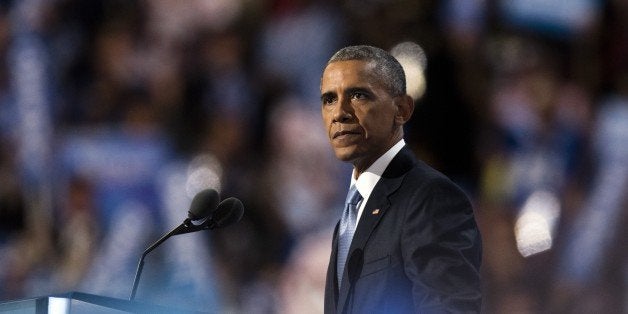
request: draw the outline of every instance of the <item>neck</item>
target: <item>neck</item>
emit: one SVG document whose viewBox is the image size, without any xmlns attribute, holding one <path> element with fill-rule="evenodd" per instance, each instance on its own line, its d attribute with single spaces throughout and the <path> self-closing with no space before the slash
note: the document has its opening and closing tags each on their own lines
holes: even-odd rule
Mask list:
<svg viewBox="0 0 628 314">
<path fill-rule="evenodd" d="M 374 154 L 374 157 L 357 160 L 353 162 L 353 175 L 355 179 L 358 179 L 360 175 L 366 171 L 371 165 L 387 152 L 403 138 L 402 134 L 399 136 L 395 136 L 388 146 L 377 154 Z"/>
</svg>

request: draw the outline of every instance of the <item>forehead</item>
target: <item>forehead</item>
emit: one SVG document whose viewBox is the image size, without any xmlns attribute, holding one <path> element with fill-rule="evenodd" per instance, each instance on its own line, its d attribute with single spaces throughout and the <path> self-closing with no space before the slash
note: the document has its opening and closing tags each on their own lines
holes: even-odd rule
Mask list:
<svg viewBox="0 0 628 314">
<path fill-rule="evenodd" d="M 358 85 L 369 85 L 374 87 L 378 82 L 377 78 L 373 71 L 375 67 L 373 62 L 358 60 L 350 60 L 348 61 L 338 61 L 328 64 L 323 73 L 321 81 L 321 89 L 324 93 L 325 90 L 346 87 L 354 87 Z"/>
</svg>

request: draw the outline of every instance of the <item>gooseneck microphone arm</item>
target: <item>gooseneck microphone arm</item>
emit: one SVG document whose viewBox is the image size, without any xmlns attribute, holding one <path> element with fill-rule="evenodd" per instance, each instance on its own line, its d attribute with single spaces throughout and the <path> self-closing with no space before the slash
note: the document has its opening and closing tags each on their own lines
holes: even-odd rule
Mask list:
<svg viewBox="0 0 628 314">
<path fill-rule="evenodd" d="M 144 260 L 147 255 L 156 248 L 172 236 L 184 233 L 193 232 L 185 230 L 191 226 L 194 226 L 189 218 L 184 221 L 184 223 L 169 232 L 163 236 L 144 251 L 139 260 L 134 280 L 131 294 L 129 300 L 134 300 L 143 268 L 144 264 Z M 200 228 L 197 230 L 201 230 Z"/>
<path fill-rule="evenodd" d="M 224 227 L 231 224 L 239 221 L 243 215 L 243 203 L 238 199 L 231 196 L 218 204 L 219 198 L 215 191 L 210 190 L 211 193 L 200 192 L 192 202 L 192 206 L 189 217 L 180 225 L 163 236 L 144 251 L 139 260 L 134 281 L 133 286 L 129 300 L 133 301 L 135 297 L 143 267 L 145 257 L 152 251 L 172 236 L 182 234 L 204 230 Z"/>
<path fill-rule="evenodd" d="M 219 205 L 220 199 L 218 192 L 212 189 L 206 189 L 196 194 L 192 200 L 188 214 L 188 218 L 180 225 L 163 236 L 144 251 L 139 260 L 134 280 L 131 294 L 129 300 L 134 300 L 143 268 L 144 260 L 148 253 L 149 253 L 160 245 L 173 235 L 181 234 L 198 231 L 206 228 L 206 224 L 213 211 L 215 211 Z"/>
</svg>

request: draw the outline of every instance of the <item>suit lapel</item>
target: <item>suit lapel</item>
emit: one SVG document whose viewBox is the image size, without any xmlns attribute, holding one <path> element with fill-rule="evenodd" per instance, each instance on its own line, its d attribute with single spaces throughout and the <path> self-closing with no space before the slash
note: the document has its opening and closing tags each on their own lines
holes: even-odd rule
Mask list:
<svg viewBox="0 0 628 314">
<path fill-rule="evenodd" d="M 336 271 L 337 273 L 337 259 L 338 243 L 338 239 L 339 221 L 336 225 L 333 235 L 332 246 L 332 252 L 330 256 L 330 262 L 328 267 L 327 276 L 327 283 L 326 285 L 332 289 L 333 293 L 334 308 L 337 308 L 338 301 L 339 295 L 339 290 L 337 276 Z"/>
<path fill-rule="evenodd" d="M 350 268 L 361 268 L 363 260 L 359 260 L 361 265 L 354 265 L 351 261 L 356 254 L 362 254 L 372 232 L 390 207 L 389 195 L 395 192 L 401 184 L 405 175 L 416 161 L 409 149 L 406 145 L 393 159 L 376 185 L 371 194 L 365 206 L 356 229 L 349 251 L 347 266 L 348 271 L 344 273 L 342 283 L 339 292 L 338 305 L 339 313 L 343 313 L 345 304 L 349 295 L 351 284 L 349 278 L 349 274 L 358 270 Z M 334 240 L 333 249 L 335 253 L 337 248 L 337 244 Z M 356 277 L 359 277 L 359 273 Z"/>
</svg>

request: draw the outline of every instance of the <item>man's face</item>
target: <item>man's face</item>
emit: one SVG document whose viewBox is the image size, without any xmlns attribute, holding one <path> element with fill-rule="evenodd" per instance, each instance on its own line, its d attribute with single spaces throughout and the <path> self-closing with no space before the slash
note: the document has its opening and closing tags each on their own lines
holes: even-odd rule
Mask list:
<svg viewBox="0 0 628 314">
<path fill-rule="evenodd" d="M 321 82 L 322 117 L 333 149 L 337 158 L 344 161 L 353 163 L 358 170 L 363 171 L 398 141 L 403 137 L 402 130 L 399 124 L 395 119 L 398 109 L 394 99 L 378 77 L 373 74 L 371 62 L 352 60 L 332 62 L 326 68 L 323 74 Z"/>
</svg>

